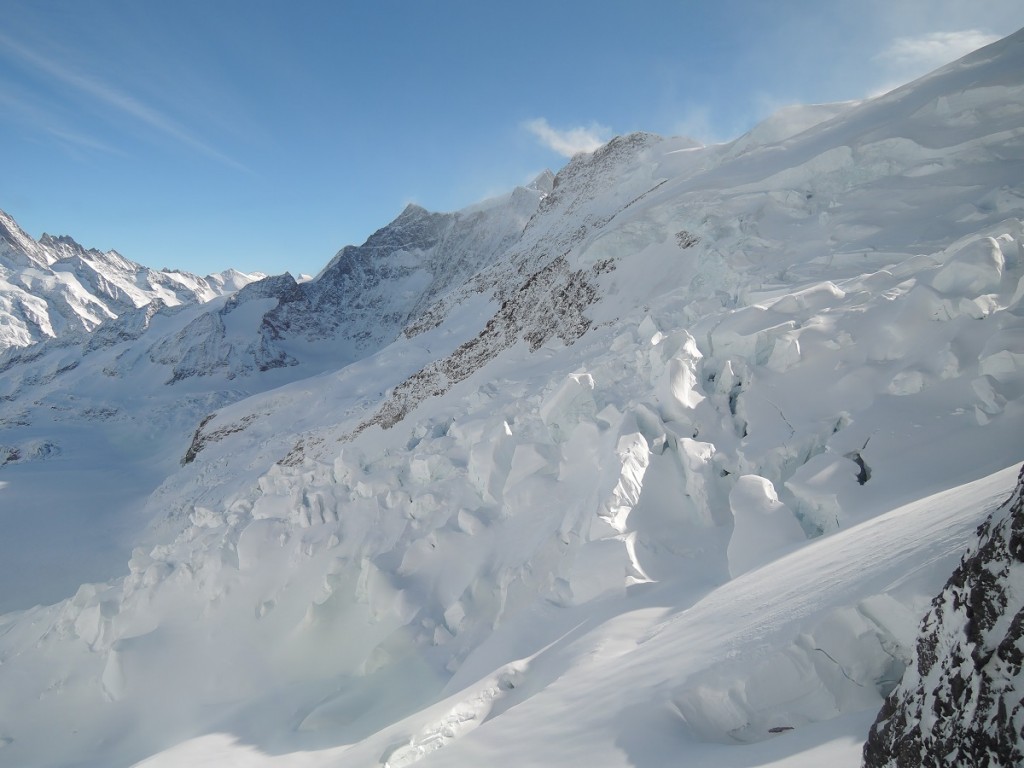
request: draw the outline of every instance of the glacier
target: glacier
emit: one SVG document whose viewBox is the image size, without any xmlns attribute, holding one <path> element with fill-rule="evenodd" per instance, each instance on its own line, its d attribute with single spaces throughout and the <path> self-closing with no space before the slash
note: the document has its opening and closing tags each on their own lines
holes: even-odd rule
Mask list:
<svg viewBox="0 0 1024 768">
<path fill-rule="evenodd" d="M 666 765 L 858 765 L 871 722 L 914 661 L 919 622 L 988 514 L 1010 495 L 1024 451 L 1024 31 L 892 92 L 863 102 L 788 109 L 734 142 L 709 146 L 643 133 L 625 135 L 508 194 L 450 214 L 410 206 L 361 246 L 344 247 L 311 281 L 271 276 L 192 303 L 140 302 L 89 328 L 0 352 L 0 511 L 5 523 L 0 584 L 0 765 L 80 766 L 277 765 Z"/>
</svg>

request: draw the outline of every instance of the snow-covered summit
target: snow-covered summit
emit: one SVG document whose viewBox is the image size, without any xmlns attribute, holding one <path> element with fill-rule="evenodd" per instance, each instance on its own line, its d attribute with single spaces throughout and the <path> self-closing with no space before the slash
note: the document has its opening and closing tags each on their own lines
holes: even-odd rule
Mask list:
<svg viewBox="0 0 1024 768">
<path fill-rule="evenodd" d="M 1012 489 L 1023 454 L 1024 31 L 877 100 L 786 115 L 731 144 L 708 146 L 640 133 L 618 138 L 537 183 L 463 211 L 437 214 L 412 205 L 360 246 L 344 247 L 313 281 L 273 277 L 202 305 L 131 310 L 85 339 L 60 339 L 0 356 L 0 499 L 19 509 L 20 549 L 62 551 L 55 528 L 81 535 L 101 523 L 121 538 L 105 551 L 107 571 L 58 604 L 0 616 L 0 759 L 15 763 L 173 766 L 209 760 L 267 765 L 667 765 L 857 764 L 870 721 L 912 661 L 917 624 L 987 513 Z M 23 584 L 26 564 L 10 546 L 0 584 Z"/>
</svg>

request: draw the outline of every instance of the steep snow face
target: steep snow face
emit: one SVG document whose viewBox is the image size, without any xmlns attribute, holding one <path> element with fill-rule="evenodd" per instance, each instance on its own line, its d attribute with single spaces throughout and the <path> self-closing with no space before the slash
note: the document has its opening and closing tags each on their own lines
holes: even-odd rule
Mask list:
<svg viewBox="0 0 1024 768">
<path fill-rule="evenodd" d="M 1012 497 L 989 517 L 978 530 L 979 540 L 953 573 L 922 622 L 913 664 L 908 668 L 899 687 L 889 695 L 872 729 L 864 750 L 864 766 L 1019 765 L 1024 761 L 1024 744 L 1021 736 L 1024 713 L 1020 678 L 1024 664 L 1024 468 Z"/>
<path fill-rule="evenodd" d="M 881 99 L 808 114 L 729 145 L 710 147 L 641 133 L 620 138 L 526 189 L 456 214 L 432 214 L 412 206 L 360 248 L 344 248 L 313 282 L 273 278 L 201 307 L 131 311 L 83 341 L 57 340 L 0 358 L 9 459 L 0 469 L 0 498 L 15 498 L 29 520 L 43 472 L 79 466 L 87 435 L 127 473 L 142 468 L 132 521 L 154 521 L 120 579 L 86 585 L 62 603 L 0 618 L 0 740 L 13 764 L 174 764 L 202 759 L 307 765 L 497 765 L 662 765 L 684 754 L 692 765 L 856 764 L 869 722 L 912 658 L 915 625 L 983 518 L 1012 485 L 1021 458 L 1024 170 L 1024 37 L 1020 33 Z M 76 495 L 92 513 L 101 507 L 93 480 Z"/>
<path fill-rule="evenodd" d="M 22 231 L 10 216 L 0 211 L 0 351 L 10 347 L 20 347 L 75 331 L 91 331 L 102 322 L 155 301 L 171 306 L 203 302 L 241 287 L 263 275 L 243 275 L 235 271 L 203 278 L 182 272 L 152 270 L 130 261 L 114 251 L 104 253 L 83 247 L 69 237 L 44 235 L 37 242 Z"/>
</svg>

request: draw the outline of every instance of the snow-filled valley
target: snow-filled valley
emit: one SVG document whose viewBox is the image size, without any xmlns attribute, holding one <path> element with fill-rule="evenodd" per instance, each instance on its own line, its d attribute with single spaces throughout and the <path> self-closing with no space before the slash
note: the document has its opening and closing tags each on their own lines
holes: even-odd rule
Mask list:
<svg viewBox="0 0 1024 768">
<path fill-rule="evenodd" d="M 283 276 L 222 286 L 202 303 L 135 300 L 97 326 L 10 346 L 0 359 L 0 766 L 429 766 L 530 765 L 855 766 L 882 702 L 915 663 L 920 622 L 986 519 L 1014 490 L 1024 447 L 1024 35 L 1022 31 L 897 90 L 865 102 L 785 109 L 733 143 L 702 147 L 687 139 L 631 133 L 509 194 L 445 215 L 410 206 L 362 246 L 345 248 L 310 282 Z M 24 233 L 4 239 L 0 278 L 50 270 Z"/>
</svg>

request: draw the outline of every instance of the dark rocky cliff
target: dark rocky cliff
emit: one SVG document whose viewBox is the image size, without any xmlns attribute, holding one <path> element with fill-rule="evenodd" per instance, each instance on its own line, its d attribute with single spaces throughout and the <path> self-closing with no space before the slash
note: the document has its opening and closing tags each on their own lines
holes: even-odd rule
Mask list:
<svg viewBox="0 0 1024 768">
<path fill-rule="evenodd" d="M 887 698 L 864 747 L 864 765 L 870 768 L 906 768 L 924 766 L 1024 766 L 1024 527 L 1024 467 L 1013 495 L 979 527 L 979 544 L 965 556 L 924 619 L 917 643 L 915 662 L 907 669 L 902 682 Z"/>
</svg>

